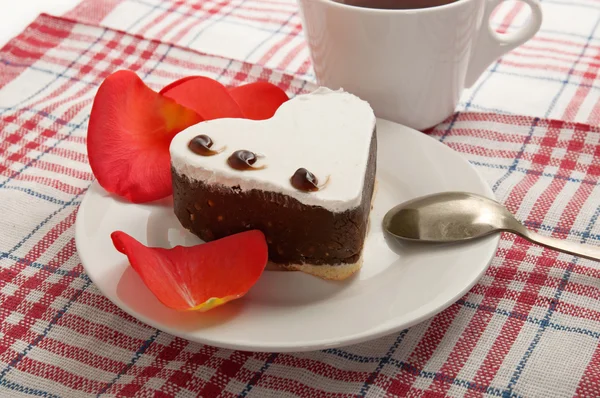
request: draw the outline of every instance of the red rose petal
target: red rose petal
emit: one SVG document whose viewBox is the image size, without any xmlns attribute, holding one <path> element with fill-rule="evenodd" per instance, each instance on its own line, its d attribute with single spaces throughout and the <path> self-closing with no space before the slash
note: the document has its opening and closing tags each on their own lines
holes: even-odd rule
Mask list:
<svg viewBox="0 0 600 398">
<path fill-rule="evenodd" d="M 160 90 L 159 93 L 163 94 L 168 91 L 169 91 L 177 86 L 190 80 L 198 78 L 200 76 L 189 76 L 182 78 L 172 82 Z"/>
<path fill-rule="evenodd" d="M 198 114 L 155 92 L 145 85 L 134 72 L 123 70 L 114 73 L 107 77 L 98 90 L 92 107 L 88 129 L 87 146 L 90 165 L 94 174 L 101 186 L 109 192 L 116 194 L 137 203 L 155 200 L 168 196 L 172 192 L 169 147 L 172 138 L 180 131 L 203 120 Z"/>
<path fill-rule="evenodd" d="M 221 118 L 243 118 L 244 116 L 237 102 L 231 97 L 227 88 L 215 80 L 202 76 L 191 76 L 176 81 L 163 88 L 160 93 L 169 98 L 184 106 L 194 110 L 206 120 Z"/>
<path fill-rule="evenodd" d="M 122 231 L 112 232 L 111 237 L 116 249 L 127 256 L 131 265 L 154 295 L 167 307 L 178 310 L 194 310 L 205 311 L 231 300 L 242 297 L 257 281 L 264 270 L 268 259 L 268 250 L 264 234 L 256 229 L 192 247 L 177 246 L 171 249 L 153 248 L 147 247 Z"/>
<path fill-rule="evenodd" d="M 256 82 L 230 89 L 230 94 L 240 107 L 245 117 L 249 119 L 260 120 L 271 118 L 280 106 L 289 99 L 286 93 L 278 87 L 268 82 Z"/>
</svg>

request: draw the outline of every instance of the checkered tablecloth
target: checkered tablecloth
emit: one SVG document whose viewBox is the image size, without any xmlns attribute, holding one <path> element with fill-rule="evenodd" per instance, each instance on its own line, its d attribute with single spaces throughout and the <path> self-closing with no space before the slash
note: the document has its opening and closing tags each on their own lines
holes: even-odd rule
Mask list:
<svg viewBox="0 0 600 398">
<path fill-rule="evenodd" d="M 118 309 L 99 292 L 85 274 L 75 250 L 74 223 L 79 203 L 93 179 L 86 159 L 85 134 L 92 100 L 99 83 L 111 72 L 124 68 L 135 70 L 154 89 L 187 74 L 206 74 L 230 85 L 266 78 L 294 95 L 312 88 L 312 76 L 294 3 L 288 0 L 228 0 L 199 2 L 144 0 L 85 1 L 65 17 L 42 16 L 0 51 L 0 396 L 77 397 L 81 396 L 202 397 L 446 397 L 600 397 L 600 267 L 596 263 L 549 251 L 510 236 L 504 236 L 492 265 L 477 285 L 456 303 L 433 318 L 397 334 L 355 346 L 301 354 L 270 354 L 233 351 L 192 343 L 144 325 Z M 600 0 L 545 0 L 546 23 L 536 39 L 494 64 L 473 89 L 466 93 L 459 112 L 428 133 L 471 160 L 498 196 L 528 226 L 544 234 L 594 245 L 600 244 L 600 127 L 594 126 L 600 117 L 597 76 L 600 65 Z M 525 10 L 511 2 L 497 11 L 494 20 L 499 28 L 507 31 L 522 23 Z"/>
</svg>

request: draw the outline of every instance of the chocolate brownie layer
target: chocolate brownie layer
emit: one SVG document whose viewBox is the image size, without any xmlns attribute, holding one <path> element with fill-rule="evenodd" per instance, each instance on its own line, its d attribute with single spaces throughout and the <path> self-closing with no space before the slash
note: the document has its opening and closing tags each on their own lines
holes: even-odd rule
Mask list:
<svg viewBox="0 0 600 398">
<path fill-rule="evenodd" d="M 259 229 L 265 234 L 268 243 L 270 260 L 281 265 L 293 264 L 336 265 L 357 263 L 360 258 L 367 229 L 375 180 L 376 166 L 376 133 L 371 141 L 369 158 L 362 196 L 361 204 L 353 209 L 339 213 L 332 212 L 320 206 L 306 206 L 295 199 L 283 194 L 258 190 L 242 191 L 237 187 L 230 187 L 191 180 L 172 169 L 175 213 L 182 225 L 205 241 L 209 241 L 252 229 Z"/>
</svg>

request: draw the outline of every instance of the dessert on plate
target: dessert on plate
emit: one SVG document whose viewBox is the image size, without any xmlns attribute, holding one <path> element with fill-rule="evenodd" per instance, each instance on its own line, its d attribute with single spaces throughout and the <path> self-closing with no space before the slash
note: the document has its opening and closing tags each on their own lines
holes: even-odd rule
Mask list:
<svg viewBox="0 0 600 398">
<path fill-rule="evenodd" d="M 361 267 L 363 246 L 367 231 L 375 180 L 376 152 L 375 116 L 368 103 L 349 93 L 320 88 L 311 93 L 299 96 L 284 103 L 271 119 L 258 121 L 245 119 L 219 119 L 202 122 L 189 127 L 175 136 L 170 146 L 175 213 L 183 226 L 207 242 L 252 229 L 259 229 L 265 234 L 271 261 L 288 269 L 297 270 L 328 279 L 345 279 Z"/>
</svg>

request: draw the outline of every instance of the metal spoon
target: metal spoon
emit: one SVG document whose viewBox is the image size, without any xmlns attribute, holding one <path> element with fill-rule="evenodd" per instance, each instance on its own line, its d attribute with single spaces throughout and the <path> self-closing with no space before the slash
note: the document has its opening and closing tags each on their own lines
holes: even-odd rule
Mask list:
<svg viewBox="0 0 600 398">
<path fill-rule="evenodd" d="M 399 205 L 388 211 L 383 220 L 383 228 L 395 237 L 405 240 L 423 242 L 446 243 L 464 241 L 478 238 L 500 232 L 511 232 L 539 245 L 583 258 L 600 261 L 600 247 L 589 246 L 544 236 L 526 229 L 503 205 L 485 197 L 469 193 L 459 192 L 446 192 L 417 198 Z"/>
</svg>

